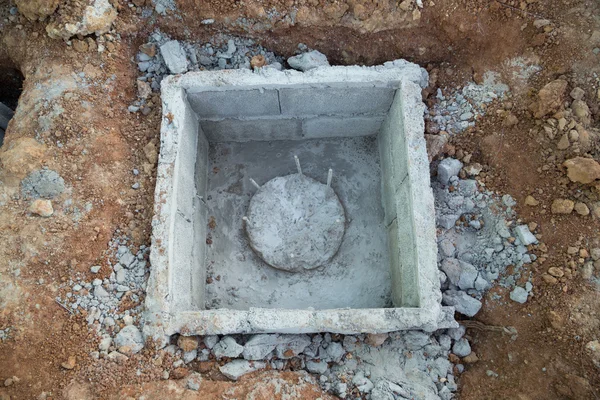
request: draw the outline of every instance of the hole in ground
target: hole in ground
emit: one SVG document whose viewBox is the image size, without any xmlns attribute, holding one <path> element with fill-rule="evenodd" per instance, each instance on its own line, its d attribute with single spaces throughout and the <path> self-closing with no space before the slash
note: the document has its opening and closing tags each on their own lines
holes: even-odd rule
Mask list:
<svg viewBox="0 0 600 400">
<path fill-rule="evenodd" d="M 7 129 L 8 123 L 13 116 L 18 103 L 19 98 L 22 91 L 22 86 L 24 78 L 19 70 L 11 67 L 0 67 L 0 86 L 2 89 L 0 92 L 0 146 L 2 146 L 6 129 Z"/>
</svg>

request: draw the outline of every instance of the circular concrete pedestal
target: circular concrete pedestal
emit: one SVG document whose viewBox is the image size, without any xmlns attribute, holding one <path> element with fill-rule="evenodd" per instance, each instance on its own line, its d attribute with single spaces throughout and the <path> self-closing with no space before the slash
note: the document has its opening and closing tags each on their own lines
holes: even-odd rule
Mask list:
<svg viewBox="0 0 600 400">
<path fill-rule="evenodd" d="M 275 268 L 292 272 L 297 272 L 316 268 L 328 262 L 337 252 L 341 244 L 345 228 L 345 215 L 343 207 L 332 188 L 302 174 L 294 174 L 275 178 L 259 188 L 251 200 L 247 214 L 246 227 L 251 247 L 265 262 Z"/>
</svg>

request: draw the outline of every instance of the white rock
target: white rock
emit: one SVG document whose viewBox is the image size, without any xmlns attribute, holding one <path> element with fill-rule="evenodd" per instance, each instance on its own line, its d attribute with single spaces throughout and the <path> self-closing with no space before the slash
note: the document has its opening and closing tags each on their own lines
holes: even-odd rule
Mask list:
<svg viewBox="0 0 600 400">
<path fill-rule="evenodd" d="M 143 337 L 141 333 L 138 328 L 133 325 L 129 325 L 124 327 L 115 337 L 115 345 L 120 352 L 126 354 L 134 354 L 139 352 L 144 346 L 144 342 Z"/>
<path fill-rule="evenodd" d="M 447 185 L 449 181 L 452 176 L 457 176 L 463 166 L 462 162 L 458 160 L 451 158 L 446 158 L 439 163 L 438 168 L 438 175 L 437 177 L 438 181 L 444 185 Z"/>
<path fill-rule="evenodd" d="M 523 304 L 527 301 L 528 297 L 528 293 L 524 288 L 516 286 L 510 294 L 510 299 L 516 302 Z"/>
<path fill-rule="evenodd" d="M 272 352 L 279 343 L 279 335 L 261 334 L 252 336 L 246 343 L 244 347 L 243 354 L 244 359 L 249 360 L 261 360 L 265 358 L 270 352 Z"/>
<path fill-rule="evenodd" d="M 187 71 L 187 61 L 185 52 L 182 48 L 179 42 L 175 40 L 172 40 L 167 42 L 160 47 L 161 54 L 167 66 L 171 73 L 175 74 L 179 74 L 183 73 Z"/>
<path fill-rule="evenodd" d="M 295 56 L 288 58 L 287 63 L 293 68 L 301 71 L 305 71 L 319 67 L 324 66 L 328 66 L 330 65 L 325 55 L 316 50 Z"/>
<path fill-rule="evenodd" d="M 466 338 L 462 338 L 455 342 L 453 347 L 452 350 L 454 354 L 460 357 L 465 357 L 471 353 L 471 348 L 469 343 Z"/>
<path fill-rule="evenodd" d="M 533 233 L 531 233 L 527 225 L 520 225 L 514 228 L 515 232 L 515 233 L 517 237 L 518 237 L 522 244 L 526 246 L 535 243 L 537 243 L 537 239 Z"/>
<path fill-rule="evenodd" d="M 322 374 L 326 372 L 328 368 L 328 365 L 326 361 L 322 360 L 318 361 L 308 360 L 306 362 L 306 367 L 309 372 L 316 374 Z"/>
<path fill-rule="evenodd" d="M 243 351 L 244 347 L 240 345 L 230 336 L 226 336 L 218 343 L 213 347 L 213 352 L 216 358 L 219 359 L 226 357 L 230 358 L 234 358 L 240 355 Z"/>
<path fill-rule="evenodd" d="M 238 359 L 239 360 L 234 360 L 220 367 L 219 369 L 221 373 L 230 379 L 235 380 L 248 373 L 253 372 L 257 370 L 265 368 L 266 365 L 265 362 L 242 360 Z"/>
</svg>

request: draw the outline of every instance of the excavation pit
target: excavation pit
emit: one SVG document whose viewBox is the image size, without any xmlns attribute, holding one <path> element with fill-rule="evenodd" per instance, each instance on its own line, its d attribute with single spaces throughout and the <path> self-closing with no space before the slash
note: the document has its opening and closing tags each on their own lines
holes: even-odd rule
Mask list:
<svg viewBox="0 0 600 400">
<path fill-rule="evenodd" d="M 152 268 L 146 301 L 146 334 L 160 340 L 173 334 L 300 333 L 328 331 L 347 334 L 368 332 L 376 333 L 407 329 L 432 330 L 454 326 L 452 307 L 441 307 L 433 203 L 423 129 L 421 90 L 427 83 L 427 73 L 414 64 L 399 60 L 375 67 L 326 67 L 303 73 L 270 69 L 197 72 L 168 77 L 162 83 L 163 117 L 155 203 L 151 257 Z M 263 185 L 285 184 L 288 188 L 273 205 L 266 204 Z M 328 188 L 332 192 L 314 193 L 303 199 L 294 184 Z M 271 225 L 262 220 L 252 229 L 256 215 L 278 212 Z M 294 249 L 282 258 L 281 249 Z M 298 171 L 294 157 L 298 157 L 302 171 Z M 343 209 L 337 210 L 332 194 Z M 286 214 L 293 203 L 293 217 Z"/>
</svg>

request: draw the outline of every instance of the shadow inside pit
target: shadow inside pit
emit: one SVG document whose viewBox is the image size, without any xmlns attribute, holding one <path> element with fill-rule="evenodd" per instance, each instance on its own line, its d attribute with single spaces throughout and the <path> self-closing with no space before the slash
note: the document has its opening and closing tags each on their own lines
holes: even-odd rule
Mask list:
<svg viewBox="0 0 600 400">
<path fill-rule="evenodd" d="M 17 106 L 20 94 L 21 94 L 24 77 L 18 69 L 7 67 L 0 67 L 0 147 L 3 144 L 5 131 L 7 129 L 8 123 L 12 117 Z"/>
</svg>

